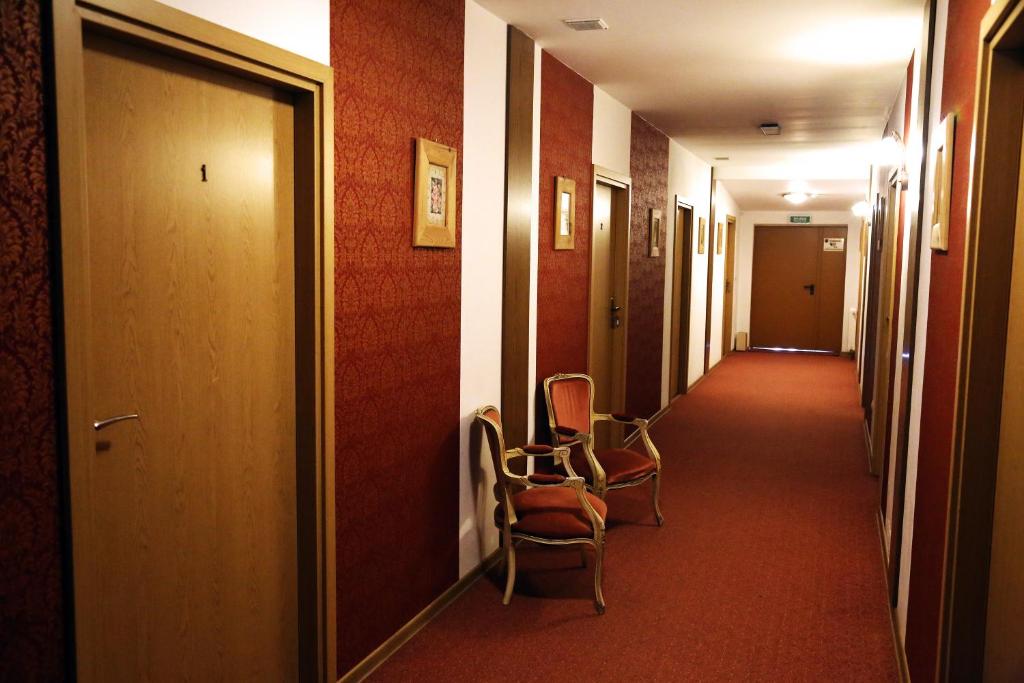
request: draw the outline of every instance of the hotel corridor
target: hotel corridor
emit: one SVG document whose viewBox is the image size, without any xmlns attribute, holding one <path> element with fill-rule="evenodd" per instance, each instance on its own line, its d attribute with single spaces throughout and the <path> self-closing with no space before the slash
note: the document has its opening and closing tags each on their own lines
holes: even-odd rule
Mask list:
<svg viewBox="0 0 1024 683">
<path fill-rule="evenodd" d="M 501 605 L 501 568 L 482 579 L 370 676 L 374 681 L 683 680 L 898 681 L 876 522 L 877 480 L 868 474 L 854 363 L 839 357 L 754 353 L 732 354 L 691 393 L 678 399 L 652 430 L 663 459 L 662 506 L 667 523 L 659 529 L 651 518 L 647 487 L 610 493 L 604 588 L 608 613 L 599 617 L 592 607 L 592 565 L 580 570 L 577 550 L 526 549 L 520 553 L 516 593 L 509 608 Z"/>
</svg>

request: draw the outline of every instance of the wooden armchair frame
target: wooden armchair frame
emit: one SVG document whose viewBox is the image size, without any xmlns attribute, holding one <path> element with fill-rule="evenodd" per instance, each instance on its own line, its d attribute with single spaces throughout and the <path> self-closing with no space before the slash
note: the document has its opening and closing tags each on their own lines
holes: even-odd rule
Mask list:
<svg viewBox="0 0 1024 683">
<path fill-rule="evenodd" d="M 652 502 L 658 526 L 664 525 L 664 518 L 660 509 L 661 456 L 650 437 L 648 420 L 618 413 L 608 414 L 595 412 L 594 407 L 595 386 L 591 376 L 581 373 L 564 374 L 560 373 L 545 379 L 543 385 L 552 445 L 562 447 L 580 446 L 593 475 L 593 483 L 586 486 L 603 500 L 609 490 L 638 486 L 652 480 Z M 600 420 L 637 428 L 647 456 L 655 463 L 655 471 L 638 478 L 608 485 L 606 473 L 595 453 L 594 446 L 594 424 Z M 587 432 L 579 432 L 574 428 L 558 424 L 551 393 L 551 384 L 568 380 L 583 380 L 588 384 L 589 400 L 589 423 Z M 576 476 L 569 464 L 569 457 L 564 457 L 566 471 L 572 476 Z"/>
<path fill-rule="evenodd" d="M 534 445 L 506 450 L 499 412 L 494 406 L 486 406 L 476 410 L 475 417 L 483 426 L 488 438 L 496 475 L 495 495 L 504 512 L 501 528 L 501 538 L 506 569 L 506 584 L 503 599 L 505 606 L 510 603 L 514 588 L 516 572 L 516 544 L 524 541 L 550 546 L 588 545 L 594 547 L 595 557 L 594 585 L 596 610 L 602 615 L 606 609 L 602 589 L 602 572 L 605 537 L 605 522 L 587 498 L 584 479 L 574 474 L 568 461 L 570 449 L 566 447 L 555 447 L 544 445 Z M 517 487 L 532 488 L 572 488 L 581 508 L 589 520 L 593 530 L 592 537 L 548 538 L 515 531 L 512 527 L 518 520 L 514 506 L 512 494 Z M 534 457 L 553 455 L 557 464 L 565 464 L 569 476 L 536 474 L 526 476 L 515 474 L 508 467 L 509 460 L 521 457 Z M 491 418 L 491 413 L 499 419 Z"/>
</svg>

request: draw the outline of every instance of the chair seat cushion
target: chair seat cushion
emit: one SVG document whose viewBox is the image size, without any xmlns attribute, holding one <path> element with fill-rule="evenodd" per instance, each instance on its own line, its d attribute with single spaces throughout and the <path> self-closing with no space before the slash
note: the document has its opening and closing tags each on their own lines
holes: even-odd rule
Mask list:
<svg viewBox="0 0 1024 683">
<path fill-rule="evenodd" d="M 593 537 L 593 530 L 589 517 L 581 507 L 574 489 L 559 486 L 558 488 L 536 488 L 524 490 L 513 495 L 512 501 L 518 520 L 512 527 L 513 531 L 543 538 L 558 539 Z M 607 507 L 604 501 L 590 493 L 586 493 L 587 498 L 603 521 L 606 517 Z M 504 522 L 504 509 L 500 504 L 495 511 L 495 523 L 500 527 Z"/>
<path fill-rule="evenodd" d="M 645 455 L 629 449 L 613 448 L 598 451 L 594 454 L 605 471 L 607 484 L 611 485 L 629 482 L 643 478 L 657 469 L 653 460 Z M 593 476 L 585 457 L 582 452 L 574 452 L 570 459 L 573 469 L 589 483 L 592 483 Z"/>
</svg>

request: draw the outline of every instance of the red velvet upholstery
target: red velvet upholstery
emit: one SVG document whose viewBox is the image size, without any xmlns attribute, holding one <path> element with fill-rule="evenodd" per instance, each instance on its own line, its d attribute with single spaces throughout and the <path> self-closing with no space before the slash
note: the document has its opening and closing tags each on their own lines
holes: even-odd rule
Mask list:
<svg viewBox="0 0 1024 683">
<path fill-rule="evenodd" d="M 565 481 L 566 477 L 560 474 L 539 473 L 535 473 L 528 476 L 528 480 L 532 483 L 539 484 L 558 484 Z"/>
<path fill-rule="evenodd" d="M 594 454 L 606 472 L 606 484 L 611 485 L 637 480 L 657 470 L 653 460 L 640 453 L 627 449 L 614 448 L 598 451 Z M 570 458 L 571 465 L 578 475 L 584 477 L 588 483 L 592 483 L 593 477 L 584 455 L 580 452 L 572 454 Z"/>
<path fill-rule="evenodd" d="M 575 432 L 590 433 L 590 384 L 584 379 L 573 378 L 553 381 L 548 385 L 556 425 L 572 428 Z"/>
<path fill-rule="evenodd" d="M 512 500 L 519 521 L 512 527 L 513 531 L 543 538 L 559 539 L 592 537 L 594 532 L 589 518 L 580 505 L 574 489 L 561 487 L 544 489 L 530 489 L 514 494 Z M 602 519 L 606 519 L 607 509 L 605 502 L 590 493 L 586 493 L 588 500 Z M 495 511 L 495 523 L 500 527 L 504 522 L 504 511 L 502 506 L 498 506 Z"/>
<path fill-rule="evenodd" d="M 553 447 L 543 444 L 534 444 L 525 446 L 522 450 L 527 453 L 533 455 L 544 455 L 553 453 Z"/>
<path fill-rule="evenodd" d="M 561 436 L 570 437 L 564 440 L 572 440 L 575 436 L 577 434 L 577 430 L 571 427 L 559 425 L 555 427 L 555 432 Z"/>
</svg>

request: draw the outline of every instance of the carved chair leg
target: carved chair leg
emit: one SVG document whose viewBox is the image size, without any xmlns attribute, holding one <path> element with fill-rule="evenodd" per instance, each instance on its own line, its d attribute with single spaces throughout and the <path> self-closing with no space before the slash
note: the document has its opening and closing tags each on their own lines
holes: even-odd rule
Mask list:
<svg viewBox="0 0 1024 683">
<path fill-rule="evenodd" d="M 656 474 L 652 477 L 653 491 L 653 495 L 652 493 L 654 510 L 658 525 L 663 527 L 664 519 L 660 507 L 660 474 Z"/>
<path fill-rule="evenodd" d="M 505 542 L 506 585 L 503 600 L 504 605 L 510 604 L 515 582 L 516 574 L 516 558 L 515 547 L 510 536 L 506 536 Z"/>
<path fill-rule="evenodd" d="M 604 539 L 603 535 L 600 540 L 595 545 L 595 573 L 594 577 L 595 589 L 595 603 L 598 614 L 605 614 L 605 603 L 602 590 Z"/>
</svg>

